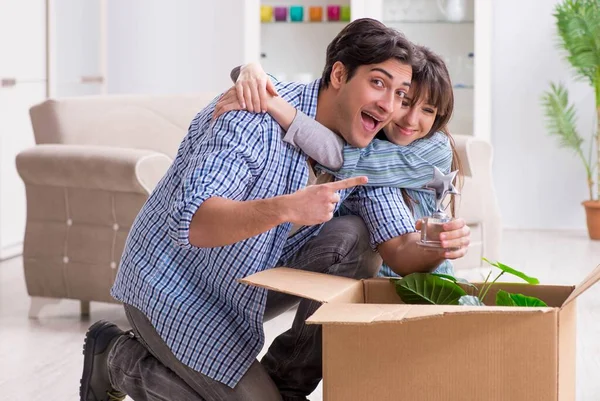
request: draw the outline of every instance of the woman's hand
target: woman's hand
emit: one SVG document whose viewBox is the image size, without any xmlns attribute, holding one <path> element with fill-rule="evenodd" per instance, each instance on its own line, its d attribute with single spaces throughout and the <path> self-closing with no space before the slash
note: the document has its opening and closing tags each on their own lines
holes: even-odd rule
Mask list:
<svg viewBox="0 0 600 401">
<path fill-rule="evenodd" d="M 441 246 L 447 250 L 444 253 L 444 259 L 458 259 L 466 255 L 470 241 L 470 229 L 462 218 L 457 218 L 448 222 L 443 225 L 444 232 L 440 233 Z M 415 227 L 418 231 L 422 228 L 422 220 L 418 220 Z"/>
<path fill-rule="evenodd" d="M 250 63 L 241 67 L 239 78 L 236 80 L 235 87 L 237 97 L 242 109 L 245 109 L 251 112 L 267 112 L 268 108 L 268 101 L 271 96 L 279 96 L 272 82 L 262 68 L 259 63 Z"/>
<path fill-rule="evenodd" d="M 274 97 L 279 96 L 272 82 L 259 64 L 255 63 L 251 63 L 241 67 L 239 75 L 234 86 L 225 92 L 218 101 L 213 112 L 213 119 L 217 118 L 224 113 L 235 110 L 246 110 L 252 112 L 265 112 L 269 110 L 269 105 Z"/>
<path fill-rule="evenodd" d="M 213 119 L 216 119 L 223 114 L 230 111 L 237 110 L 242 110 L 244 109 L 241 105 L 237 97 L 236 91 L 236 87 L 232 87 L 224 93 L 218 101 L 215 106 L 213 113 Z"/>
</svg>

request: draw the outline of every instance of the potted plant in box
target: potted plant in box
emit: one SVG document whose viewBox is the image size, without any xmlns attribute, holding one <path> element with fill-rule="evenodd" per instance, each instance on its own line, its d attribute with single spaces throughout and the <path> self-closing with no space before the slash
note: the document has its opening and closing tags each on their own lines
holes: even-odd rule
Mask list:
<svg viewBox="0 0 600 401">
<path fill-rule="evenodd" d="M 567 54 L 567 59 L 575 71 L 578 78 L 590 83 L 594 90 L 597 121 L 590 143 L 590 151 L 587 159 L 582 149 L 583 141 L 576 128 L 576 115 L 574 107 L 568 100 L 568 92 L 564 85 L 551 83 L 551 89 L 544 93 L 542 100 L 549 134 L 558 136 L 561 146 L 574 150 L 581 159 L 586 169 L 589 194 L 589 200 L 583 202 L 586 211 L 588 232 L 591 239 L 600 239 L 600 84 L 600 0 L 565 0 L 556 6 L 555 12 L 556 24 L 558 29 L 560 44 Z M 596 158 L 592 157 L 594 143 L 596 148 Z"/>
<path fill-rule="evenodd" d="M 396 292 L 405 304 L 456 305 L 484 306 L 489 291 L 503 274 L 509 274 L 520 278 L 531 285 L 539 284 L 539 280 L 502 263 L 498 262 L 491 262 L 484 258 L 482 259 L 501 271 L 490 284 L 489 280 L 492 274 L 491 269 L 484 283 L 479 287 L 470 283 L 466 280 L 443 274 L 431 273 L 413 273 L 399 279 L 393 278 L 389 280 L 395 285 Z M 533 307 L 544 307 L 548 305 L 538 298 L 516 293 L 510 293 L 500 289 L 496 294 L 496 301 L 488 301 L 487 305 Z M 470 294 L 465 291 L 465 286 Z"/>
</svg>

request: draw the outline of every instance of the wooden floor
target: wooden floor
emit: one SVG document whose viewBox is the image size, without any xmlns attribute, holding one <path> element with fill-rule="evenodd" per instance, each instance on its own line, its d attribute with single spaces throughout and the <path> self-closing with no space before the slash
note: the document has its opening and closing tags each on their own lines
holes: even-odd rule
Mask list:
<svg viewBox="0 0 600 401">
<path fill-rule="evenodd" d="M 78 302 L 64 301 L 43 310 L 38 320 L 28 320 L 29 299 L 26 293 L 20 258 L 16 258 L 0 263 L 0 399 L 24 401 L 77 400 L 79 380 L 82 364 L 82 338 L 88 326 L 97 319 L 109 319 L 124 328 L 128 325 L 120 307 L 106 304 L 92 304 L 90 321 L 80 320 Z M 501 261 L 538 277 L 543 283 L 576 284 L 600 263 L 600 241 L 590 241 L 583 232 L 506 231 L 504 235 Z M 600 401 L 600 288 L 598 284 L 579 299 L 577 367 L 578 401 Z M 289 313 L 266 324 L 267 345 L 275 336 L 289 327 L 293 315 Z M 322 399 L 319 388 L 311 397 L 313 401 Z M 470 272 L 467 278 L 474 279 L 477 274 Z"/>
</svg>

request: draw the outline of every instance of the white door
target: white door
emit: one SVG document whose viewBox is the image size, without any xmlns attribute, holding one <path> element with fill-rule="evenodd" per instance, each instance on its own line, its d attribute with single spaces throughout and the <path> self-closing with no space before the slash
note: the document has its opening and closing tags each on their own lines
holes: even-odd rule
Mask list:
<svg viewBox="0 0 600 401">
<path fill-rule="evenodd" d="M 105 65 L 105 0 L 50 0 L 48 17 L 49 27 L 50 97 L 81 96 L 103 94 L 106 82 Z"/>
<path fill-rule="evenodd" d="M 23 182 L 17 173 L 15 165 L 15 157 L 21 151 L 34 145 L 33 136 L 28 111 L 33 104 L 43 101 L 46 91 L 45 83 L 25 83 L 9 88 L 0 88 L 0 224 L 0 259 L 20 252 L 24 234 L 26 214 L 26 200 Z"/>
<path fill-rule="evenodd" d="M 43 100 L 46 94 L 46 56 L 45 37 L 46 27 L 45 0 L 0 0 L 0 259 L 19 253 L 23 239 L 26 213 L 26 203 L 23 184 L 15 169 L 15 157 L 22 150 L 35 144 L 28 113 L 30 106 Z"/>
<path fill-rule="evenodd" d="M 45 80 L 46 72 L 45 32 L 46 28 L 45 0 L 0 0 L 0 78 L 7 79 L 17 78 L 21 82 L 28 82 Z"/>
</svg>

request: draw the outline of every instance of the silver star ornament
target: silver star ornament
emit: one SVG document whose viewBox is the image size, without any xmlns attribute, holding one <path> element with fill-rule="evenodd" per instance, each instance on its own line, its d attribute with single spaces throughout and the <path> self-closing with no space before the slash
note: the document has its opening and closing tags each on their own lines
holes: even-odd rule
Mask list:
<svg viewBox="0 0 600 401">
<path fill-rule="evenodd" d="M 441 206 L 447 194 L 459 194 L 458 190 L 457 190 L 453 184 L 453 180 L 458 172 L 458 170 L 448 173 L 450 174 L 445 175 L 436 167 L 434 165 L 433 170 L 434 168 L 433 176 L 432 180 L 426 184 L 423 188 L 429 190 L 433 191 L 435 195 L 436 205 L 436 210 L 439 212 L 444 212 Z"/>
</svg>

